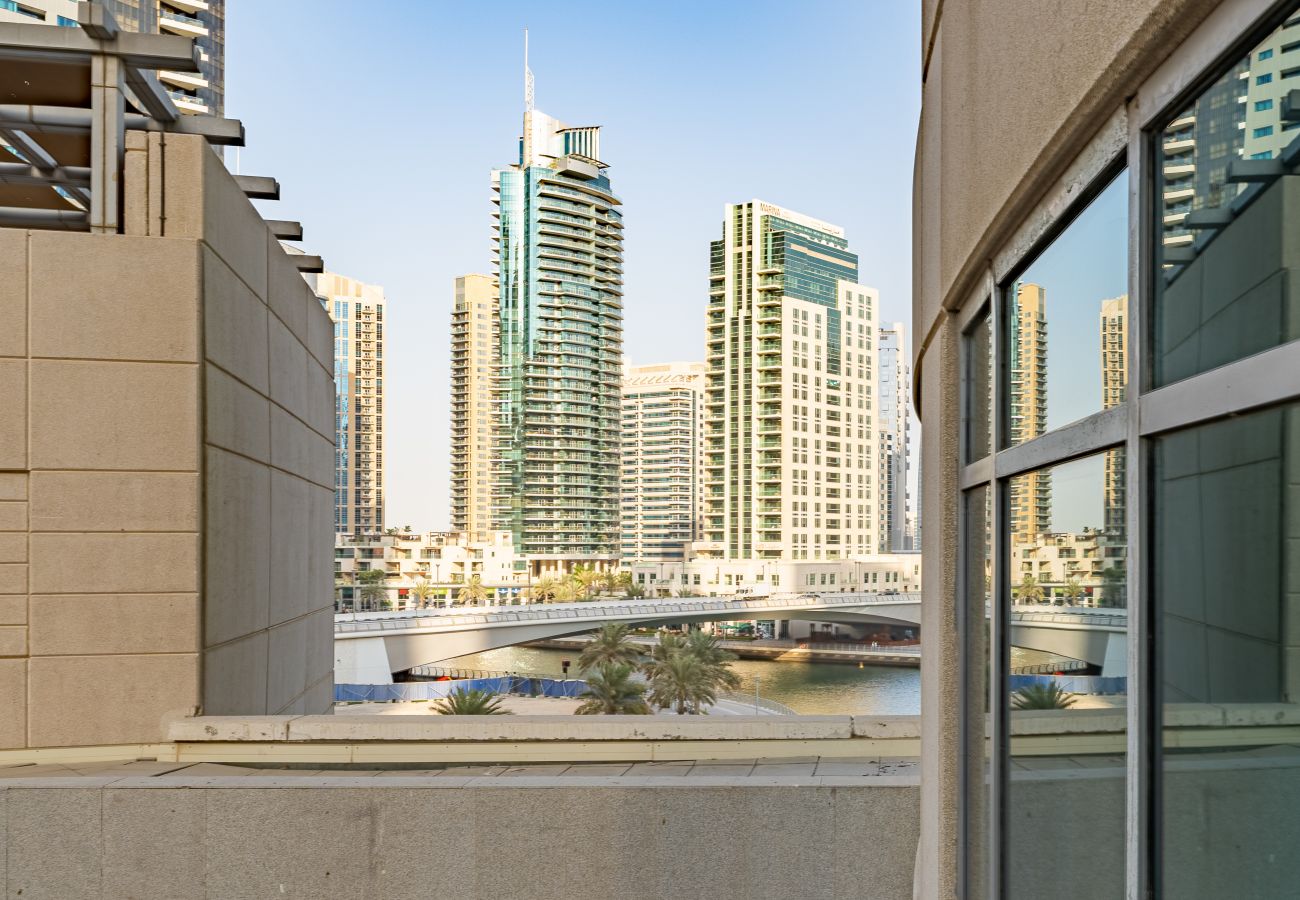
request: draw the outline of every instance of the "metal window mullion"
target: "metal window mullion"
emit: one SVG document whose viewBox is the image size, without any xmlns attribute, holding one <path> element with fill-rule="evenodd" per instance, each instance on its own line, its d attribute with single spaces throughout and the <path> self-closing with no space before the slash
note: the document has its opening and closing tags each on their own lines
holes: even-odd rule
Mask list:
<svg viewBox="0 0 1300 900">
<path fill-rule="evenodd" d="M 1129 403 L 1100 411 L 1069 425 L 1059 427 L 1033 439 L 998 452 L 994 464 L 996 477 L 1005 478 L 1096 453 L 1109 447 L 1121 444 L 1127 439 L 1126 423 Z"/>
<path fill-rule="evenodd" d="M 992 454 L 974 462 L 964 467 L 959 474 L 960 490 L 965 491 L 992 481 L 994 468 Z"/>
<path fill-rule="evenodd" d="M 1003 482 L 991 477 L 989 483 L 989 509 L 990 619 L 986 661 L 989 719 L 992 728 L 984 727 L 989 734 L 981 736 L 979 752 L 988 754 L 988 779 L 986 804 L 988 899 L 1003 897 L 1007 863 L 1006 833 L 1006 789 L 1009 773 L 1008 703 L 1004 688 L 1009 651 L 1006 639 L 1009 609 L 1003 602 L 1002 573 L 1005 567 L 1004 510 Z M 986 273 L 985 284 L 990 300 L 993 385 L 990 444 L 993 451 L 990 476 L 995 476 L 998 449 L 1002 444 L 1002 432 L 1004 425 L 1003 404 L 1009 402 L 1008 381 L 1002 376 L 1005 351 L 1004 304 L 991 266 Z"/>
<path fill-rule="evenodd" d="M 1153 270 L 1153 208 L 1155 168 L 1151 146 L 1138 121 L 1134 103 L 1130 101 L 1128 161 L 1129 169 L 1128 257 L 1127 382 L 1124 405 L 1125 451 L 1126 604 L 1128 609 L 1125 812 L 1125 879 L 1127 900 L 1141 900 L 1150 896 L 1150 834 L 1151 810 L 1147 800 L 1152 772 L 1150 768 L 1150 735 L 1144 724 L 1152 716 L 1146 668 L 1149 652 L 1150 621 L 1144 606 L 1148 508 L 1144 495 L 1146 480 L 1145 455 L 1140 430 L 1141 406 L 1138 400 L 1140 386 L 1145 385 L 1146 342 L 1152 333 L 1146 303 L 1151 282 L 1148 272 Z"/>
<path fill-rule="evenodd" d="M 1292 341 L 1143 394 L 1140 399 L 1140 434 L 1145 437 L 1283 402 L 1300 394 L 1300 341 Z"/>
</svg>

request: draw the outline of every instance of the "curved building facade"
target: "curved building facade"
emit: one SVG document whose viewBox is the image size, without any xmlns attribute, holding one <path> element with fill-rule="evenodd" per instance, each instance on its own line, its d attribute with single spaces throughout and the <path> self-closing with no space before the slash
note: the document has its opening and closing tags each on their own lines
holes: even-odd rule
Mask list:
<svg viewBox="0 0 1300 900">
<path fill-rule="evenodd" d="M 1217 898 L 1294 896 L 1300 880 L 1300 626 L 1300 107 L 1300 4 L 1295 0 L 1042 0 L 923 0 L 922 111 L 916 152 L 914 206 L 914 400 L 922 423 L 924 598 L 922 840 L 917 866 L 917 897 Z M 1082 673 L 1063 700 L 1045 692 L 1063 681 L 1024 673 L 1038 662 Z"/>
</svg>

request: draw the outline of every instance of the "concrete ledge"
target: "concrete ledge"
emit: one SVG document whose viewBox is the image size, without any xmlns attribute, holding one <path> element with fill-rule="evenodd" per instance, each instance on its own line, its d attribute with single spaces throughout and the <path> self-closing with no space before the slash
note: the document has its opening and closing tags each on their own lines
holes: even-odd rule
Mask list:
<svg viewBox="0 0 1300 900">
<path fill-rule="evenodd" d="M 921 717 L 899 715 L 897 716 L 852 716 L 852 736 L 882 739 L 921 739 Z"/>
<path fill-rule="evenodd" d="M 848 739 L 853 735 L 849 716 L 784 716 L 672 717 L 652 716 L 427 716 L 300 716 L 288 722 L 288 741 L 511 741 L 542 741 L 807 740 Z"/>
<path fill-rule="evenodd" d="M 252 741 L 288 740 L 288 723 L 299 716 L 258 716 L 252 717 L 220 716 L 187 717 L 170 720 L 167 724 L 167 736 L 170 741 Z"/>
</svg>

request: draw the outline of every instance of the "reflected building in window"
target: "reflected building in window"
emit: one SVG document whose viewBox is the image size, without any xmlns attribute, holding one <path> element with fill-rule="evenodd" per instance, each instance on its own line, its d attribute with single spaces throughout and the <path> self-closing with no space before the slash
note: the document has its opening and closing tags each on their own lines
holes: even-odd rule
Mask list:
<svg viewBox="0 0 1300 900">
<path fill-rule="evenodd" d="M 1012 289 L 1008 320 L 1010 329 L 1008 370 L 1010 407 L 1008 424 L 1010 444 L 1017 445 L 1045 433 L 1047 421 L 1047 303 L 1044 286 L 1020 282 Z M 1012 531 L 1020 542 L 1029 543 L 1037 535 L 1050 530 L 1051 505 L 1051 474 L 1045 471 L 1028 475 L 1012 484 L 1010 490 L 1010 519 Z"/>
<path fill-rule="evenodd" d="M 1124 404 L 1126 395 L 1128 358 L 1127 347 L 1127 317 L 1128 299 L 1126 295 L 1102 301 L 1100 316 L 1101 348 L 1102 409 L 1109 409 Z M 1125 524 L 1123 497 L 1125 473 L 1122 454 L 1107 454 L 1104 481 L 1105 526 L 1106 533 L 1123 537 Z"/>
</svg>

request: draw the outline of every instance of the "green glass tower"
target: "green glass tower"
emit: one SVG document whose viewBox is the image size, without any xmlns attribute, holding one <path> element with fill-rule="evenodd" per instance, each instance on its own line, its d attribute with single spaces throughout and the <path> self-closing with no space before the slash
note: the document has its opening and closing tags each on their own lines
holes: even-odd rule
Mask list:
<svg viewBox="0 0 1300 900">
<path fill-rule="evenodd" d="M 540 575 L 546 562 L 613 560 L 619 554 L 619 446 L 622 349 L 622 217 L 603 162 L 599 158 L 599 127 L 570 127 L 532 108 L 529 93 L 518 164 L 492 173 L 495 196 L 495 272 L 499 288 L 499 356 L 493 396 L 495 408 L 491 507 L 494 527 L 512 532 L 516 551 L 531 557 Z"/>
</svg>

